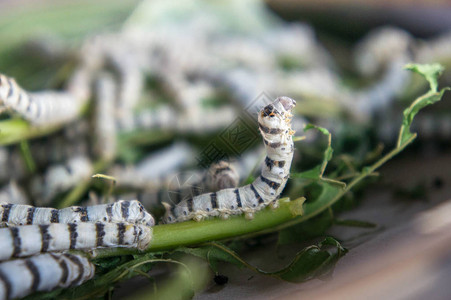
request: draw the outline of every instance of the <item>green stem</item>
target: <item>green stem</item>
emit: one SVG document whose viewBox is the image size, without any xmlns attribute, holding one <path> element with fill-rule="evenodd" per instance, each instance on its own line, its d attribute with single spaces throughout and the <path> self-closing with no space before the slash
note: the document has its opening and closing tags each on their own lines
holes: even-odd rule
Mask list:
<svg viewBox="0 0 451 300">
<path fill-rule="evenodd" d="M 152 241 L 146 252 L 154 252 L 173 249 L 183 246 L 199 244 L 206 242 L 242 236 L 248 234 L 270 229 L 285 223 L 297 216 L 302 215 L 302 205 L 305 199 L 301 198 L 291 201 L 288 198 L 280 199 L 280 207 L 274 210 L 266 208 L 255 214 L 255 218 L 252 220 L 245 219 L 244 215 L 232 216 L 227 220 L 223 220 L 219 218 L 208 219 L 201 222 L 191 221 L 171 224 L 159 225 L 153 227 L 153 236 Z M 113 256 L 139 253 L 136 249 L 116 248 L 110 249 L 99 249 L 95 251 L 94 258 L 99 258 Z"/>
</svg>

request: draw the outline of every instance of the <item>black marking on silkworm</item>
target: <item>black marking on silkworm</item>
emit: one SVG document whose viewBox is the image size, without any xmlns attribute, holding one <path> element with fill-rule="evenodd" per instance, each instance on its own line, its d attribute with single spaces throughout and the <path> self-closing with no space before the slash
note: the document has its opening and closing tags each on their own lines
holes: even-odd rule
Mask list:
<svg viewBox="0 0 451 300">
<path fill-rule="evenodd" d="M 174 217 L 177 217 L 175 209 L 177 207 L 175 205 L 171 205 L 171 212 Z"/>
<path fill-rule="evenodd" d="M 126 225 L 123 223 L 118 223 L 117 226 L 118 244 L 121 245 L 124 243 L 124 239 L 125 235 Z"/>
<path fill-rule="evenodd" d="M 70 165 L 69 164 L 65 164 L 67 165 L 64 165 L 64 167 L 68 173 L 68 174 L 72 175 L 73 173 L 73 171 Z"/>
<path fill-rule="evenodd" d="M 78 207 L 74 209 L 74 212 L 78 213 L 80 216 L 80 221 L 83 222 L 89 222 L 88 214 L 87 209 L 86 207 Z"/>
<path fill-rule="evenodd" d="M 31 291 L 33 292 L 37 291 L 37 289 L 39 285 L 41 280 L 40 275 L 40 273 L 38 269 L 31 259 L 27 259 L 26 261 L 25 259 L 25 265 L 32 275 L 32 280 Z"/>
<path fill-rule="evenodd" d="M 253 191 L 255 196 L 257 199 L 259 204 L 265 203 L 264 202 L 264 201 L 261 196 L 260 196 L 258 192 L 255 188 L 253 184 L 251 182 L 250 187 L 252 191 Z"/>
<path fill-rule="evenodd" d="M 77 230 L 77 224 L 73 223 L 69 223 L 68 226 L 68 228 L 70 236 L 70 249 L 75 249 L 76 247 L 77 239 L 78 235 Z"/>
<path fill-rule="evenodd" d="M 236 199 L 237 207 L 242 207 L 242 205 L 241 198 L 239 193 L 239 189 L 238 188 L 234 190 L 235 196 L 236 194 Z"/>
<path fill-rule="evenodd" d="M 270 115 L 273 111 L 274 110 L 274 106 L 271 104 L 270 104 L 265 107 L 264 108 L 262 112 L 262 115 L 265 117 Z"/>
<path fill-rule="evenodd" d="M 281 134 L 283 130 L 278 128 L 270 128 L 263 125 L 259 123 L 259 127 L 264 133 L 269 134 L 275 135 L 280 134 Z"/>
<path fill-rule="evenodd" d="M 61 285 L 65 285 L 68 278 L 68 274 L 69 270 L 68 269 L 67 262 L 63 259 L 57 256 L 52 253 L 50 253 L 51 257 L 58 263 L 62 270 L 62 274 L 59 282 Z"/>
<path fill-rule="evenodd" d="M 41 252 L 47 252 L 49 245 L 49 243 L 52 237 L 49 233 L 48 231 L 49 225 L 39 225 L 39 227 L 41 235 L 41 244 L 42 242 L 41 248 Z"/>
<path fill-rule="evenodd" d="M 112 221 L 111 220 L 113 216 L 112 207 L 113 209 L 113 204 L 109 204 L 106 208 L 106 212 L 109 219 L 108 221 Z"/>
<path fill-rule="evenodd" d="M 136 242 L 138 239 L 138 231 L 137 226 L 133 226 L 134 238 L 133 242 Z M 140 229 L 140 233 L 141 235 L 141 231 Z"/>
<path fill-rule="evenodd" d="M 53 223 L 59 223 L 59 210 L 55 209 L 54 208 L 51 212 L 51 218 L 50 222 Z"/>
<path fill-rule="evenodd" d="M 7 96 L 8 98 L 12 96 L 13 95 L 14 87 L 11 80 L 9 78 L 7 79 L 9 86 L 9 91 Z"/>
<path fill-rule="evenodd" d="M 12 205 L 13 204 L 4 204 L 6 205 L 2 205 L 3 209 L 2 220 L 2 222 L 8 222 L 8 220 L 10 212 Z"/>
<path fill-rule="evenodd" d="M 21 239 L 19 235 L 19 228 L 15 227 L 10 227 L 10 232 L 13 238 L 13 252 L 12 256 L 15 257 L 16 257 L 20 254 L 21 250 Z"/>
<path fill-rule="evenodd" d="M 210 193 L 210 199 L 213 210 L 214 209 L 218 208 L 217 199 L 217 194 L 215 193 Z"/>
<path fill-rule="evenodd" d="M 268 167 L 270 171 L 271 171 L 274 166 L 276 165 L 280 168 L 282 168 L 284 167 L 286 162 L 282 160 L 283 161 L 277 161 L 273 160 L 266 156 L 265 161 L 266 166 Z"/>
<path fill-rule="evenodd" d="M 79 271 L 78 274 L 77 278 L 74 280 L 72 286 L 74 285 L 78 285 L 82 278 L 83 278 L 84 272 L 84 268 L 82 263 L 78 257 L 74 255 L 68 254 L 66 254 L 67 257 L 76 265 L 77 265 Z"/>
<path fill-rule="evenodd" d="M 11 299 L 12 288 L 12 284 L 8 277 L 4 274 L 2 270 L 0 270 L 0 282 L 1 280 L 4 284 L 5 288 L 6 299 Z"/>
<path fill-rule="evenodd" d="M 273 169 L 271 168 L 274 167 L 275 163 L 275 161 L 271 159 L 267 156 L 266 155 L 265 162 L 266 166 L 270 169 L 269 170 Z"/>
<path fill-rule="evenodd" d="M 265 139 L 263 139 L 265 144 L 272 148 L 277 148 L 281 146 L 281 143 L 280 142 L 272 143 L 269 142 Z"/>
<path fill-rule="evenodd" d="M 261 175 L 260 176 L 261 180 L 273 189 L 276 190 L 280 187 L 280 183 L 275 182 L 268 179 Z"/>
<path fill-rule="evenodd" d="M 230 167 L 227 166 L 227 167 L 220 168 L 216 169 L 215 174 L 216 175 L 223 171 L 226 171 L 231 170 Z"/>
<path fill-rule="evenodd" d="M 96 228 L 96 247 L 100 247 L 103 246 L 103 241 L 105 234 L 104 227 L 106 226 L 102 223 L 99 223 L 99 222 L 95 224 Z"/>
<path fill-rule="evenodd" d="M 27 112 L 30 112 L 31 110 L 31 101 L 28 101 L 27 108 L 26 107 Z M 19 97 L 19 101 L 20 101 L 22 97 L 22 93 L 20 93 Z"/>
<path fill-rule="evenodd" d="M 32 224 L 34 216 L 35 208 L 36 207 L 29 207 L 27 210 L 26 224 L 28 225 Z"/>
<path fill-rule="evenodd" d="M 129 214 L 129 212 L 130 202 L 126 201 L 122 201 L 124 202 L 121 202 L 121 211 L 122 217 L 124 220 L 128 220 Z"/>
<path fill-rule="evenodd" d="M 191 212 L 193 211 L 193 200 L 194 199 L 191 198 L 187 199 L 187 203 L 188 211 Z"/>
</svg>

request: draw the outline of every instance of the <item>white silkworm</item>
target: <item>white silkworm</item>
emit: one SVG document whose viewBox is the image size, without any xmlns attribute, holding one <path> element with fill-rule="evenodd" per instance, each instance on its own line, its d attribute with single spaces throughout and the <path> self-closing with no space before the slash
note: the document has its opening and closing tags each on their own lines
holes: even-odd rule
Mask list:
<svg viewBox="0 0 451 300">
<path fill-rule="evenodd" d="M 99 157 L 108 160 L 110 160 L 114 158 L 116 151 L 117 142 L 116 131 L 115 108 L 116 90 L 114 79 L 107 74 L 104 74 L 98 79 L 96 89 L 97 91 L 96 96 L 96 100 L 94 138 L 94 151 Z"/>
<path fill-rule="evenodd" d="M 93 277 L 95 273 L 95 267 L 85 256 L 70 254 L 51 253 L 38 255 L 25 259 L 18 259 L 0 263 L 0 300 L 6 300 L 24 297 L 32 293 L 39 291 L 50 291 L 59 287 L 64 288 L 80 285 Z"/>
<path fill-rule="evenodd" d="M 38 225 L 47 225 L 53 223 L 73 223 L 88 222 L 93 223 L 100 222 L 142 224 L 148 226 L 153 226 L 155 222 L 151 214 L 148 213 L 139 201 L 135 200 L 120 200 L 110 204 L 104 204 L 85 207 L 78 206 L 74 206 L 61 209 L 48 208 L 44 207 L 35 207 L 27 205 L 6 204 L 0 205 L 0 224 L 4 223 L 10 226 L 14 226 L 29 225 L 33 224 Z"/>
<path fill-rule="evenodd" d="M 148 245 L 152 237 L 152 228 L 144 225 L 136 225 L 124 223 L 98 223 L 70 223 L 66 224 L 54 223 L 47 225 L 29 225 L 14 227 L 0 228 L 0 239 L 2 242 L 2 247 L 0 247 L 0 261 L 4 260 L 8 260 L 14 257 L 22 257 L 29 256 L 43 252 L 65 251 L 70 249 L 87 250 L 102 247 L 122 247 L 137 248 L 143 251 Z"/>
<path fill-rule="evenodd" d="M 19 187 L 15 181 L 10 181 L 10 183 L 6 186 L 1 189 L 0 190 L 0 204 L 5 203 L 21 204 L 24 205 L 28 203 L 30 203 L 29 202 L 23 190 Z M 0 210 L 1 212 L 1 207 Z M 1 225 L 1 220 L 0 223 Z"/>
<path fill-rule="evenodd" d="M 123 167 L 118 165 L 112 168 L 110 175 L 116 178 L 118 186 L 124 186 L 152 190 L 158 189 L 165 185 L 183 165 L 189 163 L 193 156 L 193 151 L 191 147 L 185 143 L 179 142 L 168 147 L 151 154 L 146 157 L 135 166 L 127 166 Z"/>
<path fill-rule="evenodd" d="M 87 99 L 81 99 L 68 92 L 46 91 L 31 93 L 24 90 L 19 86 L 13 78 L 0 74 L 0 105 L 15 112 L 28 121 L 36 125 L 51 125 L 70 122 L 77 118 L 84 103 Z"/>
<path fill-rule="evenodd" d="M 258 117 L 259 128 L 265 144 L 267 155 L 263 164 L 261 174 L 253 183 L 239 188 L 224 189 L 214 193 L 204 194 L 185 200 L 174 206 L 163 202 L 166 212 L 162 222 L 169 223 L 185 221 L 191 219 L 199 221 L 206 217 L 219 216 L 226 219 L 229 215 L 245 213 L 247 218 L 253 218 L 253 213 L 272 203 L 277 206 L 277 200 L 284 188 L 288 178 L 294 151 L 292 136 L 293 132 L 290 127 L 291 123 L 291 111 L 296 103 L 293 99 L 286 97 L 279 97 L 273 103 L 268 105 L 261 110 Z"/>
<path fill-rule="evenodd" d="M 192 133 L 209 132 L 219 130 L 231 124 L 236 118 L 236 109 L 229 106 L 221 107 L 220 109 L 214 108 L 200 108 L 196 106 L 184 112 L 180 112 L 173 108 L 168 106 L 162 106 L 152 110 L 146 109 L 138 111 L 133 117 L 133 120 L 125 127 L 119 128 L 124 131 L 139 130 L 146 130 L 153 129 L 171 131 L 181 133 Z"/>
<path fill-rule="evenodd" d="M 420 63 L 440 62 L 446 65 L 448 64 L 450 58 L 451 48 L 451 32 L 449 31 L 442 34 L 419 45 L 418 50 L 416 54 L 416 60 Z"/>
<path fill-rule="evenodd" d="M 410 34 L 404 30 L 392 27 L 383 27 L 371 31 L 363 40 L 359 42 L 355 48 L 355 52 L 354 57 L 356 66 L 359 72 L 367 76 L 375 75 L 379 71 L 394 60 L 398 60 L 403 57 L 405 61 L 410 56 L 409 49 L 413 40 Z"/>
<path fill-rule="evenodd" d="M 81 181 L 88 179 L 92 175 L 93 169 L 92 164 L 88 157 L 82 156 L 77 156 L 70 159 L 64 164 L 60 164 L 50 167 L 44 176 L 43 181 L 36 178 L 32 185 L 34 195 L 40 195 L 36 202 L 41 205 L 45 205 L 49 204 L 53 197 L 62 192 L 74 186 Z"/>
</svg>

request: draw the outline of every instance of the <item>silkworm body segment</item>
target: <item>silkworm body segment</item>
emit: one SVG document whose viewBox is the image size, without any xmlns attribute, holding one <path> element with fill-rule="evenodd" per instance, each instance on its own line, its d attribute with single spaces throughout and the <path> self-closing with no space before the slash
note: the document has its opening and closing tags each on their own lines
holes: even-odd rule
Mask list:
<svg viewBox="0 0 451 300">
<path fill-rule="evenodd" d="M 24 259 L 18 259 L 1 263 L 0 266 L 0 299 L 6 299 L 7 300 L 22 297 L 37 291 L 49 291 L 59 287 L 67 288 L 66 287 L 79 285 L 93 277 L 95 272 L 95 268 L 93 264 L 89 262 L 87 258 L 79 255 L 54 253 L 43 254 Z"/>
</svg>

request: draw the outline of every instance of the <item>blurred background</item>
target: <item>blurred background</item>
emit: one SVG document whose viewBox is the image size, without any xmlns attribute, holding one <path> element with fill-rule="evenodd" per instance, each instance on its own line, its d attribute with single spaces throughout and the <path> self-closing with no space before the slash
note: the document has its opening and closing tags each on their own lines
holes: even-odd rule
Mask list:
<svg viewBox="0 0 451 300">
<path fill-rule="evenodd" d="M 341 161 L 331 163 L 330 175 L 341 168 L 343 161 L 357 169 L 395 146 L 404 108 L 428 89 L 427 83 L 417 75 L 402 69 L 408 63 L 440 63 L 446 68 L 439 82 L 440 88 L 451 84 L 451 8 L 448 1 L 257 1 L 128 1 L 20 1 L 0 1 L 0 72 L 15 79 L 20 86 L 29 91 L 56 90 L 77 94 L 81 106 L 70 118 L 23 129 L 20 112 L 0 111 L 0 200 L 14 198 L 17 202 L 60 207 L 77 204 L 91 204 L 118 198 L 138 198 L 157 216 L 162 214 L 161 200 L 176 202 L 192 192 L 192 186 L 209 189 L 201 185 L 210 165 L 222 159 L 236 165 L 236 182 L 244 183 L 257 174 L 263 151 L 256 123 L 256 112 L 281 94 L 291 97 L 298 103 L 293 121 L 293 128 L 302 136 L 305 123 L 314 123 L 329 129 L 332 133 L 334 153 Z M 451 116 L 450 95 L 446 92 L 443 100 L 421 112 L 412 125 L 419 138 L 407 150 L 380 170 L 380 177 L 356 189 L 336 210 L 343 219 L 358 219 L 375 225 L 368 228 L 341 226 L 318 218 L 309 225 L 322 227 L 298 240 L 302 245 L 328 235 L 336 237 L 350 252 L 338 262 L 333 275 L 297 285 L 225 265 L 223 271 L 229 282 L 220 286 L 209 279 L 195 299 L 257 298 L 374 299 L 449 299 L 451 292 L 447 279 L 451 274 L 450 232 L 451 188 L 450 156 Z M 281 245 L 273 235 L 248 242 L 242 253 L 245 258 L 264 269 L 274 269 L 288 262 L 294 251 L 291 244 Z M 298 144 L 292 171 L 306 170 L 320 163 L 325 144 L 321 135 L 308 132 L 302 144 Z M 134 280 L 117 288 L 113 297 L 121 299 L 144 285 L 144 280 Z M 306 191 L 292 179 L 283 194 L 294 199 Z M 109 183 L 89 177 L 98 172 L 113 176 L 118 180 L 112 192 Z"/>
</svg>

